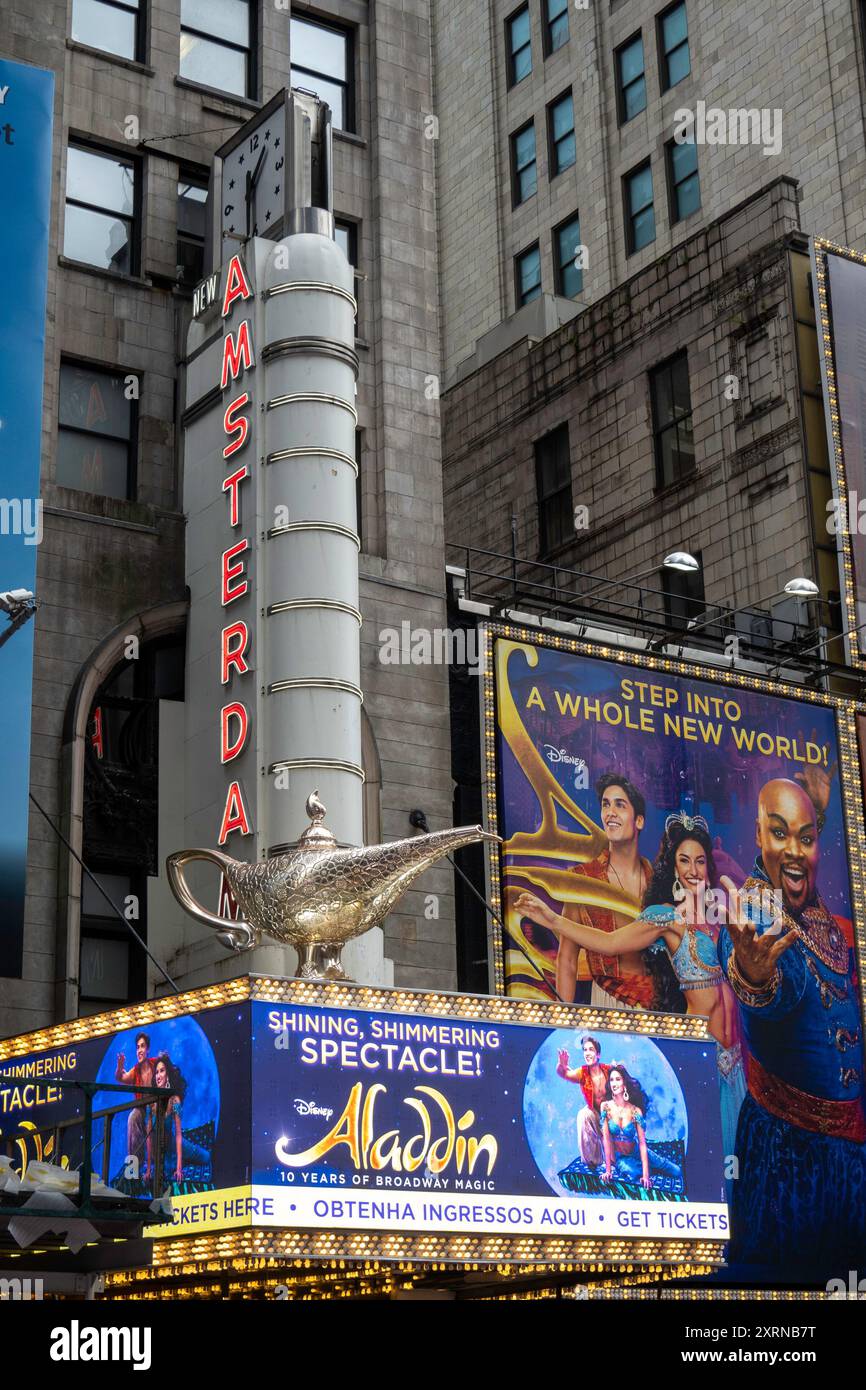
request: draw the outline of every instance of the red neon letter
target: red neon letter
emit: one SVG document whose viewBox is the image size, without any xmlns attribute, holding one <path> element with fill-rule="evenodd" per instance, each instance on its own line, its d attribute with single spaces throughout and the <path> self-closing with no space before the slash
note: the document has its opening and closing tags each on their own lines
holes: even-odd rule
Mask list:
<svg viewBox="0 0 866 1390">
<path fill-rule="evenodd" d="M 235 300 L 240 299 L 245 300 L 252 295 L 241 260 L 238 255 L 233 255 L 228 267 L 222 311 L 222 317 L 225 318 Z"/>
<path fill-rule="evenodd" d="M 242 751 L 245 745 L 249 730 L 249 717 L 245 706 L 240 701 L 223 707 L 221 711 L 221 734 L 220 745 L 221 749 L 220 760 L 224 764 L 236 758 Z M 233 742 L 230 737 L 229 726 L 230 721 L 233 716 L 237 718 L 239 724 L 237 736 Z"/>
<path fill-rule="evenodd" d="M 245 623 L 241 621 L 223 628 L 221 636 L 221 683 L 227 684 L 232 666 L 241 674 L 247 673 L 249 668 L 244 655 L 249 642 L 249 633 Z M 237 645 L 232 648 L 231 644 L 233 637 L 238 639 Z"/>
<path fill-rule="evenodd" d="M 239 524 L 239 483 L 249 475 L 249 468 L 245 465 L 225 479 L 222 485 L 222 490 L 228 492 L 230 496 L 230 524 L 233 528 Z"/>
<path fill-rule="evenodd" d="M 231 417 L 233 413 L 249 403 L 250 398 L 248 393 L 244 393 L 231 402 L 225 411 L 223 424 L 225 433 L 230 436 L 234 433 L 238 435 L 223 449 L 223 457 L 227 459 L 245 445 L 247 440 L 249 428 L 249 421 L 244 415 L 234 421 Z"/>
<path fill-rule="evenodd" d="M 245 835 L 250 833 L 250 828 L 241 790 L 238 782 L 232 782 L 229 787 L 219 835 L 218 844 L 222 846 L 231 832 L 238 830 Z"/>
<path fill-rule="evenodd" d="M 249 369 L 255 364 L 250 334 L 250 320 L 246 319 L 240 325 L 235 336 L 229 332 L 224 339 L 224 350 L 221 375 L 221 389 L 225 388 L 230 378 L 234 381 L 242 369 Z"/>
<path fill-rule="evenodd" d="M 231 564 L 232 559 L 249 548 L 249 541 L 245 539 L 222 553 L 222 605 L 226 606 L 234 600 L 242 596 L 247 592 L 249 585 L 246 578 L 242 579 L 235 587 L 231 587 L 232 581 L 238 576 L 243 574 L 245 561 L 241 560 L 236 564 Z"/>
</svg>

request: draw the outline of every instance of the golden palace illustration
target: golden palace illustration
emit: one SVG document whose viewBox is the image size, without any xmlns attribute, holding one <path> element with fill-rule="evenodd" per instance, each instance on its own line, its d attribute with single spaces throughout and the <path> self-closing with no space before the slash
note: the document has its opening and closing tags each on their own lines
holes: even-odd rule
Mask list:
<svg viewBox="0 0 866 1390">
<path fill-rule="evenodd" d="M 166 864 L 170 887 L 181 906 L 198 921 L 218 930 L 220 942 L 236 951 L 253 949 L 265 935 L 298 951 L 298 977 L 306 979 L 347 979 L 341 960 L 342 945 L 381 924 L 415 879 L 446 854 L 476 841 L 502 842 L 479 826 L 467 826 L 415 836 L 390 843 L 356 848 L 341 848 L 323 823 L 326 810 L 315 791 L 305 803 L 311 823 L 290 852 L 253 864 L 238 861 L 213 849 L 180 850 L 168 856 Z M 212 862 L 221 869 L 243 916 L 233 922 L 201 907 L 192 895 L 184 877 L 184 867 L 193 860 Z"/>
</svg>

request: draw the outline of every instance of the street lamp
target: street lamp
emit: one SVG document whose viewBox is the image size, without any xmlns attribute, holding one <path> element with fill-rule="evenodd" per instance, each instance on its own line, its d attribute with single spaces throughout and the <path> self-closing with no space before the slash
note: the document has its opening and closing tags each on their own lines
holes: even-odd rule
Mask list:
<svg viewBox="0 0 866 1390">
<path fill-rule="evenodd" d="M 0 592 L 0 610 L 6 613 L 10 620 L 9 626 L 0 636 L 0 648 L 21 627 L 33 616 L 36 610 L 36 599 L 34 594 L 28 590 L 22 589 Z"/>
<path fill-rule="evenodd" d="M 694 573 L 700 571 L 700 562 L 688 552 L 682 551 L 673 551 L 666 555 L 662 562 L 661 568 L 686 573 Z M 596 586 L 580 597 L 585 600 L 597 593 L 599 588 L 609 585 L 613 585 L 613 591 L 627 584 L 635 583 L 658 572 L 659 566 L 654 564 L 650 569 L 626 576 L 619 580 L 605 579 L 600 586 Z"/>
</svg>

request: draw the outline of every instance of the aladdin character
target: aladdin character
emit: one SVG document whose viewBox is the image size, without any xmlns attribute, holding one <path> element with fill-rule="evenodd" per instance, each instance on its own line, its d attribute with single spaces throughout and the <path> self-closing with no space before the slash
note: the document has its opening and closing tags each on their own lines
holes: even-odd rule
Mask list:
<svg viewBox="0 0 866 1390">
<path fill-rule="evenodd" d="M 820 815 L 806 790 L 794 780 L 774 779 L 760 790 L 756 828 L 757 859 L 742 892 L 754 895 L 770 887 L 780 891 L 782 910 L 770 930 L 760 932 L 743 898 L 726 882 L 730 897 L 727 926 L 719 932 L 719 960 L 737 998 L 744 1031 L 748 1093 L 741 1109 L 736 1141 L 739 1175 L 733 1186 L 731 1260 L 750 1264 L 807 1265 L 814 1271 L 856 1268 L 866 1250 L 866 1127 L 860 1009 L 853 977 L 853 949 L 844 923 L 829 912 L 817 890 Z"/>
<path fill-rule="evenodd" d="M 648 1147 L 645 1132 L 646 1098 L 638 1082 L 631 1077 L 624 1066 L 613 1064 L 608 1075 L 607 1098 L 601 1106 L 602 1139 L 605 1165 L 603 1181 L 609 1184 L 614 1178 L 637 1183 L 646 1190 L 652 1187 L 651 1171 L 678 1179 L 682 1179 L 682 1170 L 679 1165 Z"/>
<path fill-rule="evenodd" d="M 632 945 L 620 952 L 611 951 L 601 937 L 614 932 L 632 919 L 632 914 L 591 905 L 566 904 L 562 918 L 593 930 L 593 945 L 586 951 L 593 982 L 591 1002 L 595 1007 L 638 1008 L 654 1010 L 677 1009 L 678 1005 L 670 1000 L 665 982 L 671 975 L 664 962 L 646 960 L 638 946 Z M 617 886 L 638 909 L 653 876 L 651 862 L 639 855 L 638 838 L 644 826 L 646 809 L 643 795 L 625 776 L 608 772 L 597 784 L 596 790 L 600 800 L 600 819 L 609 845 L 596 859 L 574 866 L 573 872 Z M 574 1003 L 580 942 L 565 931 L 560 936 L 556 973 L 556 990 L 565 1003 Z"/>
<path fill-rule="evenodd" d="M 166 1183 L 183 1181 L 184 1163 L 189 1167 L 203 1168 L 210 1163 L 210 1155 L 205 1148 L 184 1136 L 182 1126 L 182 1108 L 187 1097 L 188 1083 L 180 1069 L 165 1052 L 156 1059 L 154 1084 L 161 1089 L 169 1090 L 171 1094 L 166 1109 L 164 1119 L 164 1179 Z"/>
<path fill-rule="evenodd" d="M 603 946 L 610 955 L 628 951 L 666 951 L 686 1004 L 687 1013 L 708 1016 L 708 1031 L 716 1039 L 725 1153 L 732 1153 L 739 1110 L 746 1090 L 735 999 L 719 965 L 716 942 L 718 930 L 707 921 L 707 890 L 717 879 L 709 828 L 703 817 L 681 814 L 669 816 L 640 915 L 605 938 L 595 928 L 574 924 L 564 916 L 558 918 L 535 895 L 524 893 L 517 900 L 516 909 L 587 950 Z"/>
<path fill-rule="evenodd" d="M 150 1106 L 140 1105 L 130 1110 L 127 1121 L 127 1155 L 140 1160 L 141 1154 L 146 1153 L 145 1165 L 141 1176 L 147 1178 L 151 1167 Z M 148 1056 L 150 1037 L 142 1031 L 135 1039 L 137 1060 L 131 1069 L 125 1070 L 125 1057 L 123 1053 L 118 1054 L 115 1075 L 118 1082 L 144 1087 L 153 1087 L 155 1059 Z M 142 1096 L 137 1093 L 136 1100 L 143 1100 Z"/>
<path fill-rule="evenodd" d="M 582 1160 L 588 1166 L 596 1168 L 604 1161 L 600 1127 L 600 1117 L 601 1107 L 607 1093 L 607 1085 L 610 1066 L 600 1061 L 601 1048 L 597 1040 L 589 1035 L 580 1038 L 585 1064 L 570 1070 L 567 1050 L 560 1051 L 558 1055 L 557 1075 L 580 1086 L 586 1103 L 578 1112 L 577 1119 L 578 1149 Z"/>
</svg>

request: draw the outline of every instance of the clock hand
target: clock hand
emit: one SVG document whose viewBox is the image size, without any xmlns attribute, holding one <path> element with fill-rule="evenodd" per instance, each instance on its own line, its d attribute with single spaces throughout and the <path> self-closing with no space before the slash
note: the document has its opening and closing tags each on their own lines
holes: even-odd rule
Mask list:
<svg viewBox="0 0 866 1390">
<path fill-rule="evenodd" d="M 249 234 L 251 215 L 251 204 L 256 185 L 259 179 L 264 159 L 268 149 L 267 144 L 262 150 L 255 167 L 253 171 L 247 171 L 247 185 L 246 192 L 247 214 L 247 234 Z"/>
</svg>

